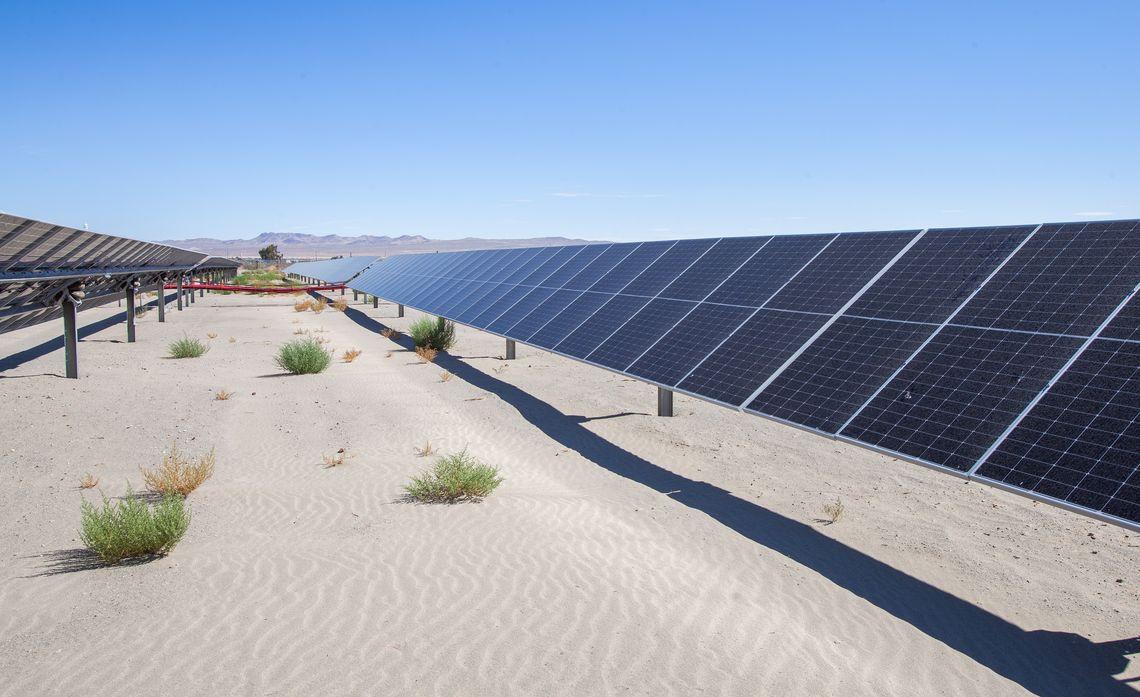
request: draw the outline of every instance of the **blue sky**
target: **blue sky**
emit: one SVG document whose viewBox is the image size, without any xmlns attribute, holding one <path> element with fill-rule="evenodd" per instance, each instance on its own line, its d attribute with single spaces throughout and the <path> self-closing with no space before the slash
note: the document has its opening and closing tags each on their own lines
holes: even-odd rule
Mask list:
<svg viewBox="0 0 1140 697">
<path fill-rule="evenodd" d="M 0 113 L 0 210 L 137 238 L 248 237 L 267 230 L 317 233 L 510 237 L 557 235 L 616 240 L 988 224 L 1140 216 L 1140 1 L 1113 2 L 857 3 L 205 3 L 4 3 L 0 17 L 7 41 L 0 76 L 6 106 Z"/>
</svg>

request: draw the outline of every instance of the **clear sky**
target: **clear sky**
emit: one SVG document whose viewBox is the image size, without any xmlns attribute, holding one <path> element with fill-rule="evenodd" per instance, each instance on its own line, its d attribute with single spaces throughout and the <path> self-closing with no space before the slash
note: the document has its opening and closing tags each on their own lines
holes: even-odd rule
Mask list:
<svg viewBox="0 0 1140 697">
<path fill-rule="evenodd" d="M 417 2 L 131 3 L 3 2 L 0 7 L 5 46 L 0 64 L 0 211 L 147 239 L 199 236 L 249 237 L 262 232 L 514 237 L 557 235 L 618 240 L 1140 217 L 1140 2 L 1030 2 L 472 3 Z"/>
</svg>

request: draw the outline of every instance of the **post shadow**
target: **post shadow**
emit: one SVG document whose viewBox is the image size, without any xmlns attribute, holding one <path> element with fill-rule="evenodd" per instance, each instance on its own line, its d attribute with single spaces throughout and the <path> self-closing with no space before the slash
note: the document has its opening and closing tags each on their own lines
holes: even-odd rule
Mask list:
<svg viewBox="0 0 1140 697">
<path fill-rule="evenodd" d="M 583 418 L 567 415 L 530 394 L 443 352 L 434 362 L 471 385 L 494 394 L 549 437 L 601 467 L 654 490 L 707 515 L 735 532 L 812 570 L 841 587 L 1040 697 L 1069 697 L 1073 695 L 1137 696 L 1135 690 L 1113 676 L 1128 668 L 1128 654 L 1140 652 L 1140 637 L 1096 644 L 1075 633 L 1023 629 L 986 610 L 830 538 L 812 526 L 781 515 L 706 482 L 693 480 L 665 469 L 614 444 L 583 427 Z M 343 314 L 361 327 L 379 333 L 387 326 L 351 306 Z M 411 339 L 402 335 L 391 340 L 411 350 Z"/>
</svg>

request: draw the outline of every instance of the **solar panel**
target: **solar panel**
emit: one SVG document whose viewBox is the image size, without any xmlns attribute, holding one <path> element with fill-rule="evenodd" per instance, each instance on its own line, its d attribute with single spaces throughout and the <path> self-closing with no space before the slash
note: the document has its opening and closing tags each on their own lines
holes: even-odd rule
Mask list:
<svg viewBox="0 0 1140 697">
<path fill-rule="evenodd" d="M 293 263 L 283 269 L 284 273 L 318 279 L 323 282 L 333 284 L 341 284 L 350 280 L 380 258 L 375 256 L 354 256 L 335 259 Z"/>
<path fill-rule="evenodd" d="M 1140 300 L 1125 301 L 1140 280 L 1140 231 L 1135 220 L 1111 222 L 708 239 L 423 255 L 376 264 L 351 283 L 354 288 L 697 397 L 817 431 L 1135 526 L 1135 473 L 1109 464 L 1134 455 L 1134 384 L 1135 347 L 1140 341 Z M 1072 441 L 1046 476 L 1046 443 L 1056 451 L 1065 437 Z M 1091 394 L 1104 398 L 1104 412 L 1090 412 Z M 1073 485 L 1073 471 L 1098 478 Z M 1110 496 L 1101 478 L 1121 487 Z"/>
</svg>

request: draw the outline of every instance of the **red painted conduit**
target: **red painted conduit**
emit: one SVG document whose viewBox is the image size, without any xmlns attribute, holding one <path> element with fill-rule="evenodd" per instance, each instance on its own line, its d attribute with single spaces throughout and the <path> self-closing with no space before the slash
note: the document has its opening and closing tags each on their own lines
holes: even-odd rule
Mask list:
<svg viewBox="0 0 1140 697">
<path fill-rule="evenodd" d="M 191 283 L 184 283 L 182 287 L 187 290 L 197 290 L 202 289 L 223 291 L 261 293 L 293 293 L 315 291 L 321 291 L 340 290 L 345 288 L 344 284 L 336 285 L 303 285 L 281 286 L 258 286 L 195 282 Z M 178 289 L 177 284 L 168 283 L 164 287 L 168 289 Z"/>
</svg>

